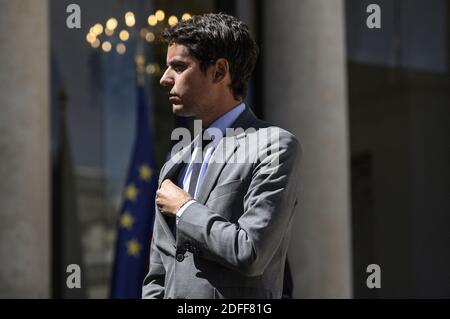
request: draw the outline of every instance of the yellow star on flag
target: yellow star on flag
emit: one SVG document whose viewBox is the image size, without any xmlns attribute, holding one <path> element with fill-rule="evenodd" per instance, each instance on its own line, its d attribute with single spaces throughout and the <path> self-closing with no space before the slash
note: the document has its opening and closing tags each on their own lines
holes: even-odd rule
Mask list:
<svg viewBox="0 0 450 319">
<path fill-rule="evenodd" d="M 126 228 L 129 230 L 131 229 L 134 222 L 135 221 L 133 216 L 127 211 L 126 211 L 121 215 L 120 219 L 120 223 L 121 227 Z"/>
<path fill-rule="evenodd" d="M 126 244 L 127 248 L 127 253 L 132 256 L 137 256 L 139 253 L 141 249 L 141 245 L 139 244 L 137 240 L 133 239 L 129 241 L 128 240 Z"/>
<path fill-rule="evenodd" d="M 133 183 L 129 185 L 128 185 L 125 190 L 125 195 L 126 199 L 133 201 L 135 201 L 137 196 L 139 192 L 137 188 L 135 187 Z"/>
<path fill-rule="evenodd" d="M 149 165 L 145 164 L 144 164 L 139 167 L 139 175 L 141 179 L 145 181 L 149 181 L 151 178 L 153 174 L 152 170 Z"/>
</svg>

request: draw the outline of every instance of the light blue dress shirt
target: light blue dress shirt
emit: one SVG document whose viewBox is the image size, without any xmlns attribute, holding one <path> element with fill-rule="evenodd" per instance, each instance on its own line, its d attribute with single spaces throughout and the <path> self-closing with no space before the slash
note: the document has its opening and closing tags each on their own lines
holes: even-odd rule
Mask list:
<svg viewBox="0 0 450 319">
<path fill-rule="evenodd" d="M 203 181 L 210 160 L 214 152 L 215 148 L 226 133 L 226 129 L 230 127 L 237 119 L 245 109 L 245 103 L 241 103 L 224 114 L 209 126 L 206 130 L 211 135 L 212 139 L 211 146 L 208 146 L 201 167 L 198 181 L 196 185 L 195 193 L 193 197 L 196 199 Z M 178 186 L 188 192 L 193 166 L 192 160 L 190 163 L 183 168 L 178 180 Z M 176 215 L 176 221 L 177 225 L 181 216 L 187 207 L 196 201 L 192 200 L 184 204 L 179 210 Z M 192 159 L 196 158 L 196 153 L 202 150 L 198 147 L 194 147 L 194 151 L 192 155 Z M 218 128 L 222 134 L 221 137 L 214 133 L 218 131 Z M 197 139 L 194 146 L 200 143 L 200 139 Z"/>
</svg>

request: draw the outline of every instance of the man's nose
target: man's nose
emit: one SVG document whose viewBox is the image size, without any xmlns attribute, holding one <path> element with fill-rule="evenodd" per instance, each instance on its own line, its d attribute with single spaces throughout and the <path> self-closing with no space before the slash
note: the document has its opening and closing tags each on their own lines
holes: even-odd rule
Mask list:
<svg viewBox="0 0 450 319">
<path fill-rule="evenodd" d="M 163 86 L 167 87 L 171 86 L 170 87 L 174 85 L 174 81 L 172 75 L 171 77 L 168 71 L 170 70 L 168 68 L 163 75 L 160 80 L 160 84 Z"/>
</svg>

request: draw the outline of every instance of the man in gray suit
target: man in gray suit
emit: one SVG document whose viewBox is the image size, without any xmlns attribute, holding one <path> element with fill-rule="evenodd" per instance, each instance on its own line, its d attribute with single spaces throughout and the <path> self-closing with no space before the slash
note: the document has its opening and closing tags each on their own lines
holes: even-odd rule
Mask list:
<svg viewBox="0 0 450 319">
<path fill-rule="evenodd" d="M 164 31 L 164 38 L 168 44 L 167 68 L 160 82 L 169 89 L 169 97 L 174 113 L 181 116 L 191 116 L 201 120 L 202 130 L 191 143 L 174 154 L 161 170 L 156 201 L 156 215 L 151 250 L 149 272 L 143 283 L 142 298 L 281 298 L 285 261 L 297 199 L 297 173 L 300 156 L 300 147 L 296 138 L 287 131 L 259 120 L 243 102 L 247 89 L 247 83 L 256 62 L 258 49 L 245 24 L 233 17 L 223 14 L 206 14 L 183 21 Z"/>
</svg>

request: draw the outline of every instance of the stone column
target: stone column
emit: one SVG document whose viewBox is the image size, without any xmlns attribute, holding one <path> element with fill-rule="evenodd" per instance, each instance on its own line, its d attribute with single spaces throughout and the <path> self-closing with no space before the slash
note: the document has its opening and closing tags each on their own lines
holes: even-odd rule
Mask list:
<svg viewBox="0 0 450 319">
<path fill-rule="evenodd" d="M 49 125 L 49 40 L 47 0 L 24 0 L 18 1 L 0 0 L 0 179 L 0 298 L 50 298 L 50 216 L 49 193 L 50 166 Z"/>
<path fill-rule="evenodd" d="M 301 163 L 301 178 L 300 204 L 293 227 L 289 258 L 294 280 L 294 298 L 348 298 L 352 296 L 351 266 L 351 229 L 349 183 L 349 154 L 346 88 L 346 73 L 344 5 L 342 0 L 284 0 L 278 1 L 264 0 L 263 5 L 263 29 L 262 46 L 264 77 L 264 113 L 267 120 L 291 131 L 300 139 L 303 150 L 303 157 Z"/>
</svg>

